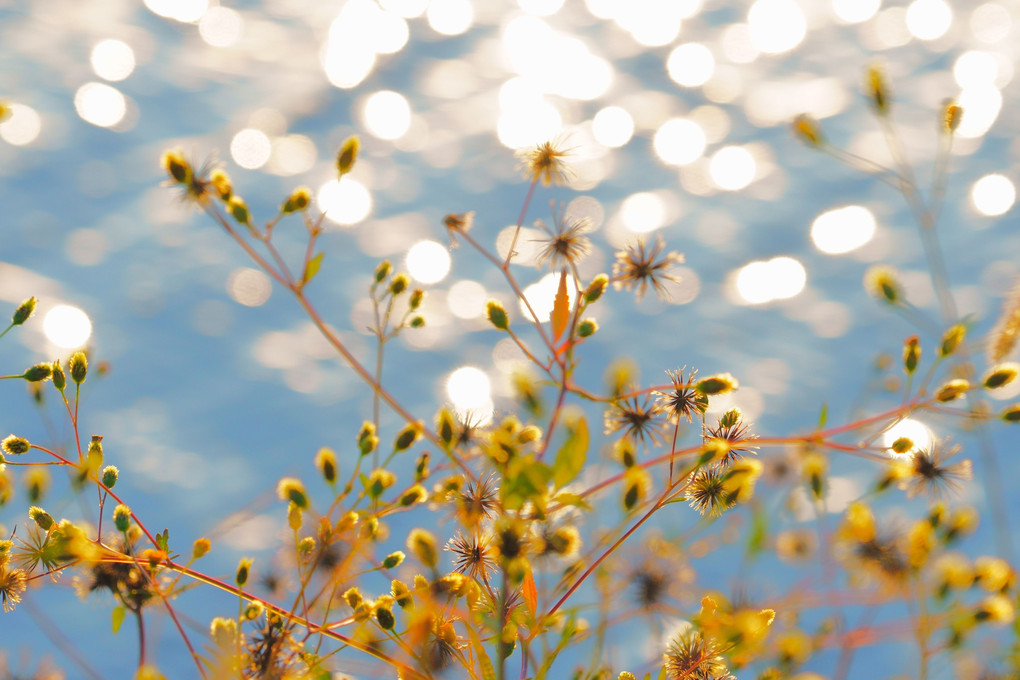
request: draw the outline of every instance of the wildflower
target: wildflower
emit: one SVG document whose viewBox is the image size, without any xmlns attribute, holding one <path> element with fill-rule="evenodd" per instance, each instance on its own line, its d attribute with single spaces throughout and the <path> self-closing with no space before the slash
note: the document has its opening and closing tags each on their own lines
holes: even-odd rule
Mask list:
<svg viewBox="0 0 1020 680">
<path fill-rule="evenodd" d="M 496 475 L 490 475 L 480 482 L 470 481 L 464 489 L 457 494 L 456 501 L 457 516 L 465 526 L 470 528 L 478 526 L 482 519 L 491 519 L 499 509 L 497 479 Z"/>
<path fill-rule="evenodd" d="M 922 493 L 931 495 L 940 499 L 945 493 L 958 491 L 961 482 L 972 478 L 972 463 L 968 458 L 951 465 L 944 462 L 960 451 L 959 447 L 953 447 L 947 453 L 939 444 L 934 444 L 930 447 L 916 452 L 909 461 L 909 476 L 901 481 L 899 487 L 907 491 L 907 497 L 912 498 Z"/>
<path fill-rule="evenodd" d="M 242 558 L 239 562 L 235 577 L 235 582 L 239 587 L 243 587 L 247 583 L 253 561 L 251 558 Z"/>
<path fill-rule="evenodd" d="M 881 265 L 874 265 L 866 270 L 864 278 L 865 289 L 873 296 L 890 304 L 897 304 L 901 302 L 903 297 L 903 290 L 896 276 L 896 272 L 892 268 Z"/>
<path fill-rule="evenodd" d="M 193 544 L 192 555 L 192 559 L 195 560 L 199 559 L 209 552 L 211 548 L 211 543 L 209 539 L 204 537 L 195 540 Z"/>
<path fill-rule="evenodd" d="M 415 443 L 421 436 L 423 427 L 421 423 L 415 422 L 411 422 L 406 425 L 398 434 L 394 444 L 394 451 L 399 452 L 404 451 Z"/>
<path fill-rule="evenodd" d="M 447 229 L 450 241 L 450 247 L 453 248 L 458 245 L 455 235 L 458 233 L 467 233 L 473 226 L 475 211 L 469 211 L 461 214 L 449 214 L 444 218 L 443 222 Z"/>
<path fill-rule="evenodd" d="M 213 160 L 208 160 L 196 171 L 180 149 L 165 150 L 161 158 L 161 165 L 170 177 L 170 183 L 180 185 L 183 190 L 182 196 L 183 200 L 201 205 L 207 202 L 211 193 L 210 188 L 214 186 L 209 176 L 214 164 Z"/>
<path fill-rule="evenodd" d="M 69 370 L 73 381 L 78 385 L 84 382 L 87 376 L 88 365 L 87 358 L 84 352 L 74 352 L 68 361 Z"/>
<path fill-rule="evenodd" d="M 1015 617 L 1015 610 L 1010 598 L 1002 594 L 994 594 L 987 597 L 980 603 L 974 616 L 977 621 L 986 621 L 998 624 L 1005 624 L 1012 623 Z"/>
<path fill-rule="evenodd" d="M 5 613 L 13 611 L 18 603 L 20 603 L 22 594 L 26 591 L 27 576 L 25 571 L 21 569 L 9 569 L 5 566 L 0 568 L 0 603 Z"/>
<path fill-rule="evenodd" d="M 647 496 L 652 484 L 651 476 L 645 468 L 635 465 L 628 467 L 625 473 L 622 487 L 623 493 L 623 505 L 625 510 L 630 511 L 639 505 Z"/>
<path fill-rule="evenodd" d="M 453 553 L 454 571 L 487 583 L 490 575 L 496 567 L 496 556 L 491 536 L 487 534 L 465 535 L 459 530 L 447 543 L 444 549 Z"/>
<path fill-rule="evenodd" d="M 622 430 L 625 437 L 654 445 L 659 442 L 665 423 L 664 415 L 657 404 L 653 403 L 649 397 L 645 397 L 641 402 L 637 396 L 629 399 L 614 402 L 606 413 L 604 421 L 604 430 L 607 435 Z"/>
<path fill-rule="evenodd" d="M 556 227 L 555 231 L 546 226 L 540 219 L 535 224 L 547 234 L 550 238 L 537 240 L 541 245 L 538 256 L 537 261 L 540 266 L 548 262 L 553 269 L 576 264 L 591 252 L 591 244 L 589 238 L 585 235 L 592 230 L 592 222 L 588 217 L 576 218 L 568 218 L 564 215 L 553 215 Z"/>
<path fill-rule="evenodd" d="M 671 680 L 729 680 L 734 677 L 730 674 L 715 642 L 691 627 L 673 637 L 664 656 L 666 676 Z"/>
<path fill-rule="evenodd" d="M 695 412 L 703 416 L 708 406 L 708 397 L 693 387 L 698 370 L 692 370 L 685 381 L 684 376 L 685 367 L 675 370 L 667 370 L 666 372 L 672 383 L 672 392 L 656 392 L 659 407 L 667 413 L 670 420 L 677 424 L 681 418 L 687 419 L 688 424 L 692 422 Z"/>
<path fill-rule="evenodd" d="M 728 492 L 725 478 L 718 467 L 710 466 L 698 470 L 688 488 L 686 494 L 689 500 L 689 505 L 696 510 L 703 516 L 708 513 L 710 517 L 717 517 L 734 505 L 735 501 Z"/>
<path fill-rule="evenodd" d="M 722 373 L 708 377 L 697 382 L 694 387 L 699 392 L 704 395 L 713 395 L 724 394 L 731 391 L 737 390 L 739 386 L 737 379 L 729 373 Z"/>
<path fill-rule="evenodd" d="M 919 338 L 915 335 L 907 339 L 904 345 L 903 356 L 905 370 L 908 374 L 912 374 L 916 370 L 921 354 L 921 349 L 919 343 Z"/>
<path fill-rule="evenodd" d="M 756 439 L 756 435 L 749 434 L 749 425 L 741 421 L 739 409 L 732 409 L 720 418 L 716 426 L 711 428 L 703 428 L 703 438 L 707 440 L 714 439 L 725 442 L 725 453 L 720 459 L 721 464 L 726 465 L 742 457 L 743 453 L 754 453 L 759 447 L 747 443 Z"/>
<path fill-rule="evenodd" d="M 228 174 L 220 168 L 215 168 L 210 175 L 209 180 L 217 192 L 222 201 L 228 201 L 232 195 L 233 189 L 231 180 Z"/>
<path fill-rule="evenodd" d="M 401 506 L 408 507 L 416 504 L 425 502 L 428 496 L 427 491 L 421 484 L 415 484 L 402 494 L 398 502 Z"/>
<path fill-rule="evenodd" d="M 649 284 L 653 287 L 660 298 L 669 299 L 669 294 L 665 284 L 666 281 L 677 282 L 680 278 L 667 272 L 671 267 L 684 261 L 683 255 L 672 251 L 664 255 L 665 242 L 658 235 L 653 246 L 647 247 L 643 240 L 639 239 L 636 245 L 630 245 L 615 254 L 616 260 L 613 267 L 613 279 L 615 288 L 629 290 L 637 288 L 637 296 L 639 300 L 643 298 Z"/>
<path fill-rule="evenodd" d="M 976 558 L 974 565 L 974 574 L 978 585 L 984 590 L 991 593 L 1001 592 L 1012 586 L 1015 580 L 1015 575 L 1009 564 L 1001 558 L 985 556 Z"/>
<path fill-rule="evenodd" d="M 605 274 L 598 274 L 592 281 L 584 292 L 584 296 L 586 303 L 590 304 L 595 302 L 600 299 L 605 290 L 609 282 L 609 277 Z"/>
<path fill-rule="evenodd" d="M 10 434 L 0 442 L 0 450 L 9 455 L 18 455 L 23 454 L 29 451 L 31 446 L 27 439 Z"/>
<path fill-rule="evenodd" d="M 567 183 L 574 174 L 563 159 L 570 154 L 570 150 L 562 148 L 560 140 L 551 140 L 530 148 L 521 148 L 517 153 L 525 178 L 533 182 L 542 181 L 543 185 L 557 184 L 561 185 Z"/>
<path fill-rule="evenodd" d="M 303 509 L 308 507 L 308 499 L 303 484 L 299 479 L 291 477 L 284 477 L 279 480 L 277 487 L 277 495 L 281 501 L 289 501 L 299 508 Z"/>
</svg>

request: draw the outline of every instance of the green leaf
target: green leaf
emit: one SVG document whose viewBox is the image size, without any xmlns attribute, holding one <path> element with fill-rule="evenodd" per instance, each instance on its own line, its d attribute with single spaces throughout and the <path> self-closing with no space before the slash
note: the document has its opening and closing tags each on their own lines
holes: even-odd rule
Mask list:
<svg viewBox="0 0 1020 680">
<path fill-rule="evenodd" d="M 114 607 L 111 613 L 112 632 L 117 635 L 126 615 L 126 609 L 123 605 Z"/>
<path fill-rule="evenodd" d="M 821 408 L 818 425 L 818 429 L 822 429 L 825 425 L 827 421 L 828 411 L 826 403 L 823 403 Z"/>
<path fill-rule="evenodd" d="M 169 554 L 169 549 L 168 545 L 169 533 L 168 529 L 165 528 L 162 533 L 157 533 L 155 537 L 157 545 L 163 552 Z"/>
<path fill-rule="evenodd" d="M 321 266 L 322 259 L 324 255 L 324 251 L 316 255 L 306 263 L 305 269 L 303 277 L 303 282 L 306 283 L 310 282 L 318 272 Z"/>
<path fill-rule="evenodd" d="M 582 416 L 567 424 L 567 438 L 558 452 L 552 467 L 553 478 L 556 488 L 560 488 L 576 478 L 583 468 L 586 461 L 586 456 L 589 443 L 589 435 L 586 421 Z"/>
<path fill-rule="evenodd" d="M 544 500 L 548 483 L 552 476 L 549 466 L 543 464 L 530 455 L 523 458 L 515 459 L 504 473 L 504 478 L 501 488 L 504 506 L 508 509 L 515 510 L 520 509 L 526 501 L 533 501 L 539 511 L 544 511 Z"/>
</svg>

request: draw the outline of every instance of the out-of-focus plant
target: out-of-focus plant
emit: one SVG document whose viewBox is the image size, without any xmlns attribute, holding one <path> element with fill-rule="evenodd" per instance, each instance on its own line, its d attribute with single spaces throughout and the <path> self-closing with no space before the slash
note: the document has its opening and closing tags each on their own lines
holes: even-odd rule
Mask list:
<svg viewBox="0 0 1020 680">
<path fill-rule="evenodd" d="M 893 641 L 912 647 L 919 678 L 933 677 L 936 664 L 958 661 L 967 677 L 1013 677 L 1020 672 L 1015 616 L 1017 594 L 1008 519 L 1002 511 L 992 513 L 1001 555 L 975 554 L 966 541 L 979 520 L 974 508 L 954 502 L 954 493 L 972 478 L 972 465 L 944 435 L 924 445 L 902 435 L 886 446 L 881 437 L 909 416 L 924 413 L 951 431 L 969 426 L 985 446 L 982 484 L 998 509 L 1004 498 L 986 429 L 1020 420 L 1020 403 L 994 414 L 983 395 L 1016 380 L 1020 365 L 1010 361 L 1020 326 L 1020 296 L 1012 296 L 990 338 L 985 366 L 952 297 L 937 233 L 954 133 L 964 112 L 951 101 L 938 113 L 939 149 L 931 192 L 924 195 L 902 153 L 884 73 L 868 70 L 865 90 L 896 162 L 889 168 L 830 144 L 817 122 L 803 115 L 793 122 L 794 134 L 810 146 L 877 177 L 903 195 L 913 212 L 940 307 L 937 322 L 910 302 L 891 267 L 872 267 L 864 285 L 882 303 L 918 327 L 902 348 L 903 398 L 897 407 L 833 425 L 824 414 L 807 433 L 761 437 L 736 407 L 709 418 L 710 403 L 740 386 L 730 372 L 704 376 L 687 367 L 665 366 L 663 383 L 642 385 L 626 364 L 611 364 L 604 391 L 585 389 L 575 379 L 589 344 L 598 341 L 597 311 L 615 295 L 667 294 L 681 256 L 660 240 L 635 242 L 617 251 L 612 271 L 584 278 L 578 265 L 591 251 L 592 225 L 556 209 L 539 245 L 538 262 L 559 278 L 552 312 L 540 319 L 524 293 L 513 250 L 537 189 L 570 178 L 569 151 L 557 140 L 520 154 L 527 192 L 506 257 L 489 248 L 484 226 L 502 219 L 479 210 L 448 215 L 443 223 L 451 242 L 491 263 L 529 314 L 518 321 L 495 299 L 484 307 L 495 336 L 510 338 L 532 366 L 513 380 L 520 409 L 486 423 L 437 403 L 433 413 L 413 413 L 393 382 L 383 380 L 384 351 L 390 339 L 425 326 L 424 293 L 386 260 L 375 266 L 368 289 L 375 346 L 375 366 L 364 366 L 309 299 L 308 290 L 329 270 L 319 245 L 324 223 L 307 188 L 296 188 L 268 221 L 257 221 L 223 170 L 196 166 L 177 149 L 164 152 L 161 166 L 184 199 L 201 209 L 267 274 L 289 293 L 372 395 L 374 416 L 337 449 L 312 451 L 319 479 L 280 478 L 276 491 L 293 537 L 283 549 L 293 569 L 291 582 L 260 595 L 251 575 L 264 566 L 243 558 L 232 577 L 213 576 L 195 566 L 215 545 L 152 532 L 116 489 L 119 469 L 103 460 L 103 436 L 79 434 L 81 390 L 90 373 L 85 352 L 2 377 L 54 387 L 72 427 L 76 449 L 68 456 L 13 433 L 0 442 L 0 502 L 8 501 L 13 484 L 25 484 L 32 507 L 18 508 L 19 528 L 0 544 L 0 600 L 6 613 L 18 607 L 30 583 L 42 583 L 71 570 L 82 594 L 111 594 L 114 631 L 129 617 L 138 631 L 138 678 L 161 677 L 150 663 L 146 619 L 158 610 L 167 613 L 202 678 L 330 678 L 334 672 L 403 678 L 649 678 L 687 679 L 847 677 L 852 661 L 878 644 Z M 728 550 L 744 571 L 763 567 L 770 552 L 794 574 L 787 592 L 725 594 L 698 584 L 708 559 L 724 559 Z M 824 521 L 831 460 L 851 456 L 874 482 L 833 527 Z M 53 468 L 66 470 L 74 491 L 96 495 L 99 520 L 95 528 L 53 517 L 43 506 Z M 195 583 L 237 597 L 201 636 L 185 628 L 174 597 Z M 771 531 L 767 507 L 798 488 L 819 512 L 815 529 Z M 289 262 L 272 239 L 282 220 L 303 222 L 308 237 L 302 258 Z M 636 667 L 616 668 L 616 649 L 643 635 L 659 645 Z M 703 519 L 688 531 L 668 535 L 645 526 L 664 513 L 695 513 Z M 359 140 L 352 136 L 339 150 L 335 164 L 340 182 L 358 164 Z M 31 320 L 35 298 L 20 304 L 0 337 Z M 818 559 L 823 577 L 804 577 L 799 564 Z M 887 521 L 876 508 L 900 505 L 898 522 Z M 405 533 L 390 529 L 402 513 L 416 526 Z M 385 428 L 384 407 L 402 422 Z M 743 533 L 742 552 L 732 545 L 735 531 Z M 817 415 L 817 404 L 804 401 L 803 413 Z M 735 515 L 746 521 L 729 525 L 719 519 Z"/>
</svg>

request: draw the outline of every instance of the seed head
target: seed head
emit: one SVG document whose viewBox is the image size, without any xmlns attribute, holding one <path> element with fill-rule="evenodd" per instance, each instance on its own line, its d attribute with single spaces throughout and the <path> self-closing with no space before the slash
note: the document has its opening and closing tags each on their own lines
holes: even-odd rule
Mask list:
<svg viewBox="0 0 1020 680">
<path fill-rule="evenodd" d="M 552 184 L 565 185 L 572 177 L 574 173 L 565 162 L 564 158 L 570 154 L 570 150 L 563 148 L 561 140 L 554 140 L 545 142 L 534 147 L 520 149 L 517 154 L 524 177 L 530 181 L 536 182 L 540 180 L 546 186 Z"/>
<path fill-rule="evenodd" d="M 11 434 L 0 442 L 0 450 L 9 455 L 18 455 L 26 453 L 30 450 L 31 446 L 27 439 Z"/>
</svg>

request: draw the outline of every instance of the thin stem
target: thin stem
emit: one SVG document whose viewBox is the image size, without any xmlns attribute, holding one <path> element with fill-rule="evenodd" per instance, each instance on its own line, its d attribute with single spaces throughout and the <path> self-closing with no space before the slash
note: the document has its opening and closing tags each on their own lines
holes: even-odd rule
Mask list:
<svg viewBox="0 0 1020 680">
<path fill-rule="evenodd" d="M 506 259 L 502 266 L 503 269 L 508 269 L 511 260 L 515 252 L 515 247 L 528 209 L 536 186 L 540 175 L 536 173 L 533 178 L 526 195 L 525 200 L 518 218 L 513 238 L 510 245 Z"/>
</svg>

